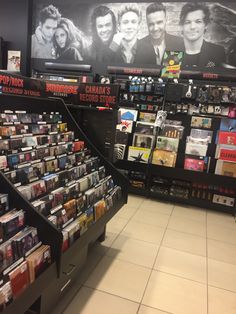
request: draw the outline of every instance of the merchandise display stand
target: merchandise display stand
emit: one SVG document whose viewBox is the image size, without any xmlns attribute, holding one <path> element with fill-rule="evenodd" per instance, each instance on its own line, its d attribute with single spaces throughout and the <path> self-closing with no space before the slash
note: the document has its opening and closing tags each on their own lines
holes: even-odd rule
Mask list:
<svg viewBox="0 0 236 314">
<path fill-rule="evenodd" d="M 117 203 L 100 218 L 88 228 L 88 230 L 84 233 L 62 254 L 61 250 L 63 238 L 61 232 L 46 218 L 35 210 L 31 203 L 26 200 L 2 173 L 0 173 L 0 185 L 3 186 L 2 192 L 7 193 L 12 195 L 16 204 L 27 210 L 27 220 L 29 224 L 38 228 L 40 237 L 44 243 L 48 243 L 51 247 L 52 253 L 53 264 L 8 307 L 2 313 L 23 313 L 30 308 L 37 314 L 44 314 L 49 313 L 52 308 L 62 295 L 70 286 L 79 274 L 82 267 L 86 260 L 88 248 L 89 244 L 98 240 L 102 241 L 105 237 L 106 224 L 127 201 L 127 180 L 111 163 L 107 161 L 95 146 L 91 143 L 75 121 L 64 103 L 61 99 L 47 99 L 6 95 L 0 95 L 1 111 L 10 110 L 26 111 L 28 113 L 59 112 L 63 117 L 63 121 L 66 122 L 70 130 L 74 132 L 76 138 L 85 142 L 87 148 L 91 151 L 94 156 L 98 156 L 100 160 L 100 164 L 105 167 L 107 174 L 111 175 L 115 185 L 121 186 L 121 197 Z"/>
<path fill-rule="evenodd" d="M 223 95 L 223 89 L 231 88 L 234 94 L 235 88 L 235 78 L 231 77 L 229 82 L 228 77 L 220 76 L 218 81 L 216 76 L 212 74 L 207 75 L 199 72 L 193 74 L 196 81 L 190 80 L 191 76 L 191 72 L 185 72 L 179 81 L 164 81 L 165 87 L 162 103 L 156 101 L 157 93 L 160 89 L 154 85 L 160 84 L 160 80 L 156 79 L 154 81 L 153 92 L 138 91 L 143 88 L 139 79 L 140 86 L 136 87 L 132 80 L 127 84 L 128 78 L 124 76 L 118 76 L 114 78 L 114 82 L 122 84 L 121 95 L 120 108 L 128 110 L 136 110 L 139 118 L 140 112 L 151 113 L 155 113 L 160 110 L 165 110 L 168 114 L 166 119 L 180 121 L 184 129 L 183 137 L 179 139 L 179 141 L 176 161 L 174 166 L 164 166 L 152 163 L 153 151 L 150 155 L 148 162 L 139 162 L 128 160 L 128 148 L 133 145 L 133 133 L 129 133 L 128 141 L 123 159 L 114 160 L 114 165 L 124 173 L 130 176 L 130 172 L 135 172 L 140 173 L 139 182 L 143 181 L 143 187 L 130 184 L 129 191 L 136 194 L 167 201 L 186 204 L 230 213 L 236 215 L 236 204 L 235 177 L 215 173 L 218 159 L 216 156 L 218 142 L 217 137 L 218 132 L 221 128 L 222 119 L 236 119 L 227 114 L 218 115 L 216 110 L 224 110 L 224 108 L 235 107 L 235 100 L 225 101 L 218 101 L 214 93 L 217 95 L 217 87 L 220 91 L 219 95 Z M 193 128 L 198 128 L 212 132 L 212 136 L 211 141 L 208 145 L 206 155 L 209 160 L 207 170 L 201 171 L 188 170 L 184 168 L 185 158 L 190 156 L 185 152 L 187 140 Z M 210 86 L 208 91 L 209 97 L 209 101 L 195 101 L 195 98 L 188 94 L 188 90 L 194 92 L 193 86 L 196 86 L 197 90 L 205 86 Z M 166 191 L 170 191 L 172 187 L 180 183 L 176 181 L 184 182 L 189 189 L 189 193 L 188 197 L 181 197 L 173 195 Z M 192 126 L 192 117 L 198 117 L 211 120 L 211 127 L 207 129 L 202 127 Z M 203 109 L 216 112 L 211 113 L 197 112 L 199 113 L 188 114 L 188 109 L 190 105 L 195 105 L 195 103 Z M 161 190 L 165 190 L 165 193 L 155 192 L 155 184 L 159 178 L 163 179 Z M 219 203 L 212 200 L 215 195 L 215 199 L 219 196 Z M 134 133 L 136 123 L 134 121 L 133 126 Z M 159 131 L 154 136 L 162 135 Z M 129 87 L 135 90 L 136 91 L 130 91 Z M 156 186 L 161 186 L 159 181 Z M 129 178 L 131 182 L 134 178 Z M 232 203 L 229 206 L 228 201 Z M 152 96 L 155 101 L 151 100 Z"/>
</svg>

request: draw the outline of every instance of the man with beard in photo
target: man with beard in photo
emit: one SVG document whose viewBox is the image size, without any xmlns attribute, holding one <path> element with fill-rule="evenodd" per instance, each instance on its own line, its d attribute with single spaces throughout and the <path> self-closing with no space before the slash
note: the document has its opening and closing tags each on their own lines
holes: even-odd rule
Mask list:
<svg viewBox="0 0 236 314">
<path fill-rule="evenodd" d="M 118 63 L 134 63 L 138 41 L 137 37 L 139 30 L 141 19 L 141 13 L 137 6 L 135 4 L 123 7 L 118 13 L 118 28 L 119 32 L 114 36 L 113 41 L 110 46 L 111 50 L 116 53 L 116 57 L 115 61 Z"/>
<path fill-rule="evenodd" d="M 111 42 L 116 31 L 116 19 L 114 13 L 107 7 L 102 5 L 95 8 L 91 17 L 92 29 L 92 38 L 93 36 L 92 44 L 88 50 L 88 59 L 91 60 L 101 62 L 110 62 L 114 57 L 114 53 L 108 48 Z"/>
<path fill-rule="evenodd" d="M 52 5 L 43 8 L 39 13 L 39 24 L 35 31 L 35 33 L 32 37 L 32 49 L 31 54 L 32 58 L 36 58 L 53 59 L 55 58 L 55 50 L 53 42 L 53 37 L 57 28 L 58 24 L 60 20 L 61 16 L 57 8 Z"/>
<path fill-rule="evenodd" d="M 218 67 L 225 63 L 225 57 L 226 59 L 224 48 L 218 45 L 208 42 L 204 40 L 204 35 L 207 29 L 207 27 L 210 21 L 210 15 L 209 8 L 205 4 L 199 3 L 188 3 L 183 6 L 181 11 L 180 18 L 180 24 L 182 28 L 182 32 L 184 41 L 185 51 L 182 67 L 197 67 L 201 68 L 208 67 Z"/>
<path fill-rule="evenodd" d="M 166 25 L 167 19 L 166 14 L 166 10 L 165 6 L 161 3 L 153 3 L 148 5 L 146 9 L 146 18 L 149 35 L 145 37 L 138 42 L 137 48 L 137 52 L 135 60 L 135 63 L 146 64 L 154 64 L 161 65 L 162 59 L 165 51 L 184 51 L 183 42 L 182 38 L 171 35 L 166 32 Z"/>
</svg>

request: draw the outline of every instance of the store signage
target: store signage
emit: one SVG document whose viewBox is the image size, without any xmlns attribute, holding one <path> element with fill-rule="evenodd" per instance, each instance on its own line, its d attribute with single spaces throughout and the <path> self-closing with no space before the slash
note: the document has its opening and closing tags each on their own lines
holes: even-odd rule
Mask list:
<svg viewBox="0 0 236 314">
<path fill-rule="evenodd" d="M 78 98 L 79 96 L 78 102 L 80 103 L 84 103 L 98 105 L 103 105 L 111 107 L 113 107 L 117 105 L 119 101 L 119 96 L 120 86 L 117 84 L 110 84 L 88 83 L 83 83 L 78 86 Z"/>
<path fill-rule="evenodd" d="M 126 67 L 112 66 L 108 66 L 108 73 L 111 74 L 131 75 L 135 75 L 154 76 L 159 76 L 160 74 L 160 69 L 162 69 L 157 67 L 159 66 L 155 66 L 155 68 L 134 68 Z"/>
</svg>

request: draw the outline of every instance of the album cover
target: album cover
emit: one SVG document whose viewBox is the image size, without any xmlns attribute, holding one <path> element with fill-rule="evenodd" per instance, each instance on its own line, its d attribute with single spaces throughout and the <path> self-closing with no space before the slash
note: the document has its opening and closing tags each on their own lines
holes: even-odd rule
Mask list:
<svg viewBox="0 0 236 314">
<path fill-rule="evenodd" d="M 198 158 L 200 159 L 195 158 L 185 157 L 184 165 L 184 169 L 189 170 L 201 172 L 204 172 L 207 168 L 209 159 L 207 157 L 203 158 Z"/>
<path fill-rule="evenodd" d="M 148 163 L 149 158 L 151 151 L 151 149 L 138 147 L 129 146 L 128 155 L 128 160 L 131 161 L 146 163 Z"/>
<path fill-rule="evenodd" d="M 95 221 L 96 221 L 104 215 L 106 211 L 106 204 L 105 200 L 102 200 L 98 201 L 98 202 L 94 204 L 94 211 Z"/>
<path fill-rule="evenodd" d="M 208 139 L 209 141 L 210 144 L 212 139 L 213 133 L 213 131 L 209 130 L 199 129 L 191 129 L 190 136 L 194 138 L 204 139 Z"/>
<path fill-rule="evenodd" d="M 75 141 L 73 144 L 73 152 L 78 152 L 84 150 L 85 145 L 84 141 Z"/>
<path fill-rule="evenodd" d="M 133 141 L 132 146 L 137 147 L 148 148 L 152 148 L 154 144 L 155 137 L 151 135 L 140 134 L 134 133 L 133 137 Z"/>
<path fill-rule="evenodd" d="M 138 111 L 133 109 L 124 108 L 120 108 L 119 111 L 119 112 L 121 116 L 121 120 L 126 120 L 137 121 L 137 119 Z"/>
<path fill-rule="evenodd" d="M 162 136 L 158 136 L 157 139 L 156 144 L 156 148 L 160 150 L 164 150 L 168 151 L 177 152 L 178 150 L 179 143 L 179 139 L 177 138 L 170 138 Z"/>
<path fill-rule="evenodd" d="M 183 126 L 175 125 L 170 125 L 164 124 L 164 126 L 160 133 L 160 135 L 167 137 L 174 138 L 176 138 L 181 139 L 183 135 L 184 129 L 184 127 Z"/>
<path fill-rule="evenodd" d="M 165 122 L 166 125 L 170 125 L 181 126 L 182 125 L 182 121 L 178 120 L 174 120 L 166 119 Z"/>
<path fill-rule="evenodd" d="M 16 51 L 8 50 L 8 55 L 7 70 L 11 72 L 20 72 L 21 62 L 21 51 Z"/>
<path fill-rule="evenodd" d="M 120 131 L 121 130 L 116 130 L 115 141 L 116 144 L 120 144 L 127 145 L 128 143 L 128 137 L 129 133 Z"/>
<path fill-rule="evenodd" d="M 209 144 L 211 140 L 210 137 L 204 138 L 205 139 L 193 137 L 191 136 L 187 136 L 186 139 L 186 143 L 201 145 L 207 145 Z"/>
<path fill-rule="evenodd" d="M 152 164 L 154 164 L 162 166 L 171 167 L 175 167 L 175 166 L 177 155 L 175 152 L 166 151 L 164 150 L 154 149 L 152 160 Z"/>
<path fill-rule="evenodd" d="M 139 114 L 139 121 L 143 122 L 154 123 L 155 123 L 156 118 L 156 114 L 155 113 L 141 112 Z"/>
<path fill-rule="evenodd" d="M 14 254 L 12 245 L 12 241 L 7 241 L 0 245 L 0 257 L 1 255 L 0 264 L 0 270 L 1 272 L 11 265 L 14 261 Z"/>
<path fill-rule="evenodd" d="M 223 131 L 219 131 L 218 134 L 218 144 L 232 145 L 236 145 L 236 132 L 229 132 Z"/>
<path fill-rule="evenodd" d="M 184 52 L 174 51 L 165 51 L 163 58 L 162 63 L 161 77 L 166 78 L 179 78 L 181 67 L 182 62 L 184 57 Z"/>
<path fill-rule="evenodd" d="M 193 144 L 189 142 L 187 143 L 186 144 L 185 154 L 199 156 L 206 156 L 208 147 L 208 145 L 197 144 Z"/>
<path fill-rule="evenodd" d="M 236 163 L 236 151 L 235 147 L 234 149 L 225 149 L 221 148 L 219 151 L 218 159 L 219 158 L 221 160 L 227 161 L 234 162 Z"/>
<path fill-rule="evenodd" d="M 114 163 L 117 160 L 123 160 L 125 155 L 126 147 L 126 145 L 120 144 L 115 144 L 114 146 L 114 150 L 113 155 Z"/>
<path fill-rule="evenodd" d="M 216 159 L 220 159 L 219 158 L 221 151 L 226 150 L 224 151 L 229 151 L 229 153 L 233 153 L 233 155 L 236 150 L 236 146 L 232 145 L 228 145 L 220 144 L 221 145 L 216 145 L 216 149 L 215 156 Z M 233 159 L 229 161 L 234 161 Z M 232 155 L 231 158 L 234 158 Z"/>
<path fill-rule="evenodd" d="M 234 119 L 222 118 L 221 121 L 220 125 L 220 129 L 221 131 L 230 132 L 236 132 L 236 119 Z"/>
<path fill-rule="evenodd" d="M 0 156 L 0 169 L 4 169 L 7 168 L 8 164 L 7 163 L 7 157 L 5 156 Z"/>
<path fill-rule="evenodd" d="M 129 120 L 121 120 L 121 123 L 116 125 L 116 129 L 121 131 L 123 132 L 132 133 L 133 125 L 133 121 Z"/>
<path fill-rule="evenodd" d="M 215 172 L 215 174 L 221 175 L 225 176 L 236 177 L 236 163 L 224 161 L 222 160 L 217 160 Z"/>
<path fill-rule="evenodd" d="M 135 133 L 138 133 L 148 135 L 155 135 L 156 131 L 156 129 L 153 123 L 143 122 L 136 121 L 138 122 L 136 122 Z"/>
<path fill-rule="evenodd" d="M 201 117 L 193 116 L 191 120 L 191 127 L 202 128 L 210 129 L 212 126 L 212 118 L 205 117 Z"/>
<path fill-rule="evenodd" d="M 13 294 L 14 298 L 18 297 L 26 288 L 29 284 L 29 278 L 27 262 L 25 261 L 8 274 L 11 284 Z"/>
<path fill-rule="evenodd" d="M 51 263 L 51 257 L 50 246 L 46 245 L 41 245 L 41 246 L 26 258 L 26 260 L 28 264 L 29 271 L 30 283 L 34 282 L 34 281 Z"/>
<path fill-rule="evenodd" d="M 86 213 L 82 213 L 79 217 L 78 220 L 80 231 L 80 235 L 84 234 L 87 231 L 88 227 L 87 222 L 87 217 Z"/>
</svg>

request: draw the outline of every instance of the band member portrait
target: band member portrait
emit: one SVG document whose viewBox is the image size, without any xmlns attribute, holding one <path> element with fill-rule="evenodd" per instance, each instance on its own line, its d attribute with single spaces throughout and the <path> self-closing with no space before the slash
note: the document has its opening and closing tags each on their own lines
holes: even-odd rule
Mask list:
<svg viewBox="0 0 236 314">
<path fill-rule="evenodd" d="M 138 7 L 134 4 L 128 5 L 123 7 L 118 13 L 118 33 L 114 36 L 113 41 L 109 47 L 116 53 L 116 62 L 129 63 L 133 63 L 135 59 L 136 55 L 137 46 L 138 40 L 137 36 L 139 31 L 141 19 L 141 12 Z"/>
<path fill-rule="evenodd" d="M 105 6 L 102 5 L 95 8 L 93 12 L 91 17 L 92 35 L 92 44 L 89 48 L 88 58 L 94 60 L 101 62 L 107 62 L 112 60 L 113 54 L 109 47 L 110 44 L 116 31 L 116 19 L 114 14 L 112 10 Z"/>
<path fill-rule="evenodd" d="M 205 4 L 201 3 L 186 3 L 182 8 L 180 15 L 180 24 L 182 28 L 183 40 L 184 38 L 185 53 L 183 62 L 182 67 L 218 67 L 225 63 L 225 53 L 224 48 L 218 45 L 205 41 L 204 36 L 208 25 L 210 21 L 210 13 L 209 9 Z"/>
<path fill-rule="evenodd" d="M 167 33 L 166 30 L 167 17 L 166 14 L 166 7 L 161 3 L 152 3 L 146 7 L 146 18 L 147 26 L 149 34 L 138 42 L 137 51 L 135 62 L 143 64 L 155 64 L 160 65 L 164 54 L 165 50 L 176 51 L 183 51 L 183 41 L 181 37 L 174 36 Z"/>
<path fill-rule="evenodd" d="M 64 60 L 79 61 L 83 61 L 84 57 L 84 54 L 86 54 L 86 49 L 88 49 L 89 43 L 85 36 L 74 24 L 70 19 L 65 18 L 61 18 L 54 35 L 54 39 L 56 52 L 56 57 L 59 59 Z"/>
<path fill-rule="evenodd" d="M 40 58 L 51 59 L 55 58 L 55 51 L 53 41 L 53 37 L 57 28 L 58 24 L 60 20 L 61 16 L 57 8 L 52 5 L 43 8 L 39 13 L 39 24 L 36 29 L 34 34 L 32 36 L 32 58 Z"/>
</svg>

